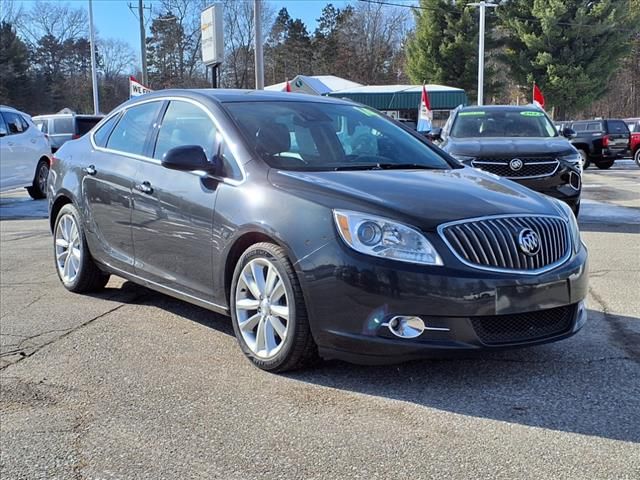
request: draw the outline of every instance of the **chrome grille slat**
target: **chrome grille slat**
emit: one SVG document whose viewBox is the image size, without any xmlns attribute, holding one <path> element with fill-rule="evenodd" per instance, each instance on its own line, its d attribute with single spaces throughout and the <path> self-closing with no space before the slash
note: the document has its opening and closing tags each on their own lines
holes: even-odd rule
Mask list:
<svg viewBox="0 0 640 480">
<path fill-rule="evenodd" d="M 555 267 L 568 259 L 571 252 L 567 222 L 562 217 L 539 215 L 502 215 L 504 216 L 484 217 L 443 224 L 437 229 L 451 250 L 463 263 L 476 268 L 497 271 L 531 273 L 538 273 Z M 541 249 L 535 254 L 526 254 L 519 245 L 519 234 L 526 229 L 530 229 L 538 235 Z"/>
</svg>

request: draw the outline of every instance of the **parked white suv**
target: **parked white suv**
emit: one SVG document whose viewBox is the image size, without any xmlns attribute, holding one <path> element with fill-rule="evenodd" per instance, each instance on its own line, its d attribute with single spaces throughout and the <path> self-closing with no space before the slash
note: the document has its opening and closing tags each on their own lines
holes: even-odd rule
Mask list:
<svg viewBox="0 0 640 480">
<path fill-rule="evenodd" d="M 35 199 L 46 197 L 46 188 L 51 159 L 51 150 L 49 142 L 45 135 L 35 126 L 30 116 L 13 108 L 0 105 L 0 192 L 20 187 L 26 187 L 30 196 Z"/>
</svg>

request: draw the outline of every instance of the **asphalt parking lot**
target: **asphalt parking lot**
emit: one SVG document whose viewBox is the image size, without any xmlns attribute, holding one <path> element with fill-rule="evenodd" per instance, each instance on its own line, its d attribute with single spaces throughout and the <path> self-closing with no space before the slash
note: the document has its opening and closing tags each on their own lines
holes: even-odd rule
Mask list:
<svg viewBox="0 0 640 480">
<path fill-rule="evenodd" d="M 22 191 L 0 195 L 0 479 L 56 479 L 317 478 L 408 479 L 435 478 L 638 479 L 640 468 L 640 169 L 628 159 L 605 171 L 590 169 L 585 173 L 581 225 L 584 240 L 590 251 L 589 321 L 581 332 L 569 340 L 539 347 L 453 359 L 423 361 L 387 367 L 361 367 L 338 362 L 326 362 L 314 369 L 280 376 L 262 372 L 246 362 L 235 342 L 229 319 L 113 277 L 104 293 L 84 297 L 65 292 L 54 271 L 45 201 L 32 201 Z"/>
</svg>

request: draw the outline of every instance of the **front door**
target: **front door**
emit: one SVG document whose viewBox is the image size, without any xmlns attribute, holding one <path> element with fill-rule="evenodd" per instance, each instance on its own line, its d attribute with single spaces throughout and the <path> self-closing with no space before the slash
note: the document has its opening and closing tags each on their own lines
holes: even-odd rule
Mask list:
<svg viewBox="0 0 640 480">
<path fill-rule="evenodd" d="M 131 211 L 132 191 L 136 173 L 142 163 L 141 159 L 147 145 L 147 140 L 163 103 L 159 101 L 134 106 L 126 110 L 122 115 L 114 117 L 102 125 L 96 133 L 94 138 L 98 147 L 85 159 L 83 167 L 83 193 L 87 211 L 84 216 L 87 223 L 87 238 L 92 252 L 98 260 L 118 269 L 133 273 L 134 252 L 131 231 Z"/>
<path fill-rule="evenodd" d="M 158 128 L 157 138 L 149 152 L 154 160 L 142 161 L 137 173 L 133 193 L 132 231 L 135 251 L 135 270 L 137 275 L 161 285 L 206 300 L 211 300 L 213 292 L 212 250 L 212 226 L 218 181 L 197 173 L 169 170 L 161 165 L 162 156 L 171 148 L 186 145 L 198 145 L 203 147 L 209 158 L 213 157 L 216 134 L 215 125 L 203 107 L 185 101 L 171 100 Z"/>
</svg>

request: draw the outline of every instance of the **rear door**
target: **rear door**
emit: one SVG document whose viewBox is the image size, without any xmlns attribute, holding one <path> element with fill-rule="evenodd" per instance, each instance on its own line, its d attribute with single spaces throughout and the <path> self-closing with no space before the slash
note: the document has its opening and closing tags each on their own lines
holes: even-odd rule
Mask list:
<svg viewBox="0 0 640 480">
<path fill-rule="evenodd" d="M 131 232 L 131 207 L 134 179 L 147 146 L 147 142 L 162 105 L 162 101 L 155 101 L 129 107 L 121 114 L 111 117 L 96 131 L 93 138 L 96 147 L 84 161 L 83 170 L 83 194 L 87 211 L 84 217 L 87 223 L 87 237 L 92 252 L 98 260 L 117 269 L 133 273 L 134 256 L 133 243 Z"/>
<path fill-rule="evenodd" d="M 214 246 L 212 236 L 214 210 L 219 181 L 194 172 L 185 172 L 166 169 L 161 164 L 162 157 L 170 149 L 178 146 L 191 145 L 201 145 L 210 160 L 214 155 L 214 146 L 218 144 L 216 128 L 210 114 L 203 106 L 183 100 L 170 100 L 157 131 L 157 136 L 149 152 L 153 159 L 142 161 L 137 173 L 133 194 L 132 231 L 136 256 L 136 274 L 163 286 L 206 300 L 213 299 L 213 276 L 212 263 Z"/>
<path fill-rule="evenodd" d="M 58 149 L 67 141 L 72 139 L 75 129 L 73 116 L 58 116 L 51 119 L 49 136 L 52 149 L 54 152 Z"/>
<path fill-rule="evenodd" d="M 609 140 L 608 146 L 611 151 L 615 153 L 624 154 L 630 147 L 630 133 L 626 123 L 621 120 L 606 120 Z"/>
<path fill-rule="evenodd" d="M 27 186 L 33 182 L 35 171 L 35 165 L 31 153 L 30 140 L 26 133 L 28 125 L 19 113 L 10 111 L 6 111 L 2 113 L 7 132 L 7 135 L 3 137 L 3 157 L 1 161 L 2 168 L 1 183 L 3 189 Z"/>
</svg>

